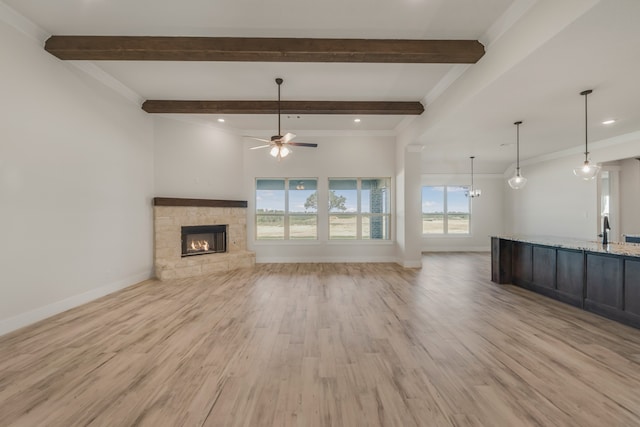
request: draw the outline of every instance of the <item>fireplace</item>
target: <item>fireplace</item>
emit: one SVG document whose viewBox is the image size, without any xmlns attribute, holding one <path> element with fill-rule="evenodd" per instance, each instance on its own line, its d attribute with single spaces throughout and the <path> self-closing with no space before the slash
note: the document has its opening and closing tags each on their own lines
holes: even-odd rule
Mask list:
<svg viewBox="0 0 640 427">
<path fill-rule="evenodd" d="M 185 226 L 181 227 L 182 252 L 181 256 L 183 257 L 213 253 L 227 252 L 227 225 L 204 225 L 202 226 Z"/>
</svg>

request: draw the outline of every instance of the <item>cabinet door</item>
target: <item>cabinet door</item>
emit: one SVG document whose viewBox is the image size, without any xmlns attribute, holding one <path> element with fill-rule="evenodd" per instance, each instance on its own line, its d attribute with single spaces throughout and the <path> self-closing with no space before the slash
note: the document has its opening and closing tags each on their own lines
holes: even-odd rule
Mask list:
<svg viewBox="0 0 640 427">
<path fill-rule="evenodd" d="M 563 293 L 582 298 L 584 291 L 584 256 L 583 252 L 558 249 L 557 254 L 557 290 Z"/>
<path fill-rule="evenodd" d="M 532 245 L 530 244 L 518 242 L 514 242 L 512 250 L 513 256 L 512 260 L 513 276 L 513 284 L 530 284 L 532 281 Z"/>
<path fill-rule="evenodd" d="M 556 250 L 553 248 L 538 246 L 533 246 L 532 262 L 533 266 L 532 270 L 533 282 L 536 285 L 551 289 L 554 289 L 556 285 Z"/>
<path fill-rule="evenodd" d="M 623 296 L 622 292 L 623 288 L 623 259 L 619 257 L 600 255 L 589 253 L 587 256 L 587 283 L 586 287 L 587 299 L 598 304 L 621 310 L 622 306 Z"/>
<path fill-rule="evenodd" d="M 492 248 L 492 281 L 499 284 L 503 284 L 512 283 L 512 268 L 511 264 L 512 260 L 512 241 L 501 239 L 493 236 L 491 240 Z"/>
<path fill-rule="evenodd" d="M 626 312 L 640 316 L 640 261 L 628 260 L 625 260 L 625 296 L 624 294 L 625 308 Z"/>
</svg>

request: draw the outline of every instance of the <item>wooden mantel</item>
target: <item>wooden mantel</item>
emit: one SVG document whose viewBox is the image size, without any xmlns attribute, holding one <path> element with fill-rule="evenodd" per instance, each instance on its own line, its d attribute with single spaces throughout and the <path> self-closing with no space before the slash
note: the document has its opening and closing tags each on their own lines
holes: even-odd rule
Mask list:
<svg viewBox="0 0 640 427">
<path fill-rule="evenodd" d="M 153 205 L 156 206 L 188 207 L 209 207 L 222 208 L 226 207 L 237 208 L 247 208 L 247 201 L 239 200 L 227 200 L 205 199 L 170 198 L 162 197 L 155 197 L 153 200 Z"/>
</svg>

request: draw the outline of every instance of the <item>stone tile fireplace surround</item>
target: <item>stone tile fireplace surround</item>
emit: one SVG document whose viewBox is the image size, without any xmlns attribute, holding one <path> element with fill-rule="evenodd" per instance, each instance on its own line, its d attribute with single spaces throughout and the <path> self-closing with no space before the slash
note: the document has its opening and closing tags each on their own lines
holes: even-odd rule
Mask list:
<svg viewBox="0 0 640 427">
<path fill-rule="evenodd" d="M 161 198 L 157 197 L 154 200 L 154 261 L 156 278 L 164 280 L 194 277 L 233 270 L 238 268 L 251 267 L 255 265 L 255 253 L 246 250 L 247 239 L 246 232 L 246 201 L 197 199 Z M 202 226 L 204 225 L 227 225 L 227 252 L 221 253 L 209 253 L 196 256 L 182 257 L 181 230 L 183 226 Z"/>
</svg>

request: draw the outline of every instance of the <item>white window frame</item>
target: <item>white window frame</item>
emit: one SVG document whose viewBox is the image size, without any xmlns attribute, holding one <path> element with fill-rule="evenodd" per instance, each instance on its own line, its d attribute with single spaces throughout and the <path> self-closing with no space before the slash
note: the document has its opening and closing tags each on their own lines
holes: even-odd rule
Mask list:
<svg viewBox="0 0 640 427">
<path fill-rule="evenodd" d="M 392 181 L 390 177 L 328 177 L 328 187 L 326 204 L 327 208 L 327 237 L 329 241 L 334 242 L 346 241 L 377 242 L 383 242 L 392 241 L 391 207 L 392 203 L 391 192 Z M 362 180 L 386 180 L 389 182 L 388 193 L 389 213 L 363 213 L 361 204 L 362 198 L 361 194 L 362 190 Z M 329 200 L 331 189 L 331 180 L 337 181 L 344 180 L 356 180 L 356 184 L 357 212 L 343 213 L 329 211 Z M 356 237 L 352 239 L 348 238 L 331 238 L 331 216 L 356 217 Z M 362 221 L 364 217 L 369 217 L 371 222 L 371 218 L 378 217 L 387 218 L 386 224 L 388 232 L 387 238 L 381 239 L 362 238 Z"/>
<path fill-rule="evenodd" d="M 443 187 L 443 232 L 439 233 L 426 233 L 422 232 L 422 236 L 428 237 L 429 236 L 441 236 L 464 237 L 471 236 L 472 232 L 471 228 L 472 220 L 472 207 L 471 198 L 467 196 L 469 211 L 469 225 L 467 233 L 450 233 L 448 226 L 449 213 L 448 210 L 448 187 L 455 187 L 464 188 L 468 191 L 470 187 L 469 185 L 453 184 L 435 184 L 431 185 L 421 185 L 421 196 L 422 194 L 422 189 L 426 187 Z M 421 219 L 423 214 L 422 208 L 423 200 L 421 200 Z M 423 229 L 422 222 L 421 220 L 421 229 Z"/>
<path fill-rule="evenodd" d="M 318 198 L 318 178 L 312 177 L 301 178 L 277 177 L 260 177 L 255 179 L 255 183 L 254 198 L 255 202 L 254 213 L 254 227 L 255 231 L 254 239 L 258 242 L 279 242 L 286 241 L 305 242 L 318 241 L 318 212 L 320 203 L 319 199 L 314 213 L 291 213 L 289 207 L 289 182 L 314 180 L 316 183 L 316 198 Z M 264 213 L 258 212 L 257 205 L 258 180 L 284 180 L 284 213 Z M 262 239 L 258 237 L 258 217 L 262 216 L 283 217 L 284 235 L 282 239 Z M 290 216 L 299 217 L 316 217 L 316 233 L 314 238 L 302 239 L 291 239 L 290 234 Z"/>
</svg>

